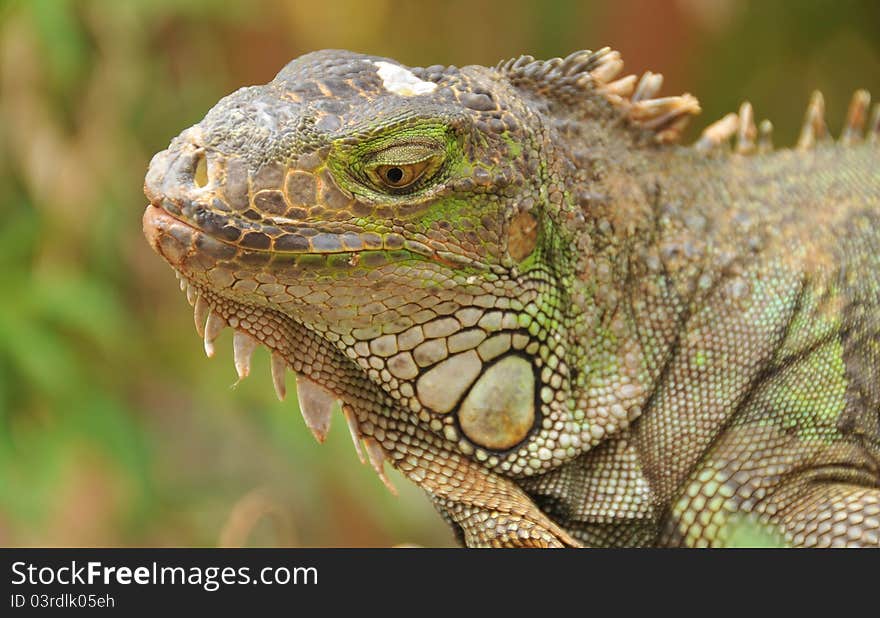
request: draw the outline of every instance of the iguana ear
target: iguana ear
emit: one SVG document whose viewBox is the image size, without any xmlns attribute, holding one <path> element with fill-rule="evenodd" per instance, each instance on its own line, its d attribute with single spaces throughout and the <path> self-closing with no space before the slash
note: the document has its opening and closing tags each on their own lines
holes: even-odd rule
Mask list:
<svg viewBox="0 0 880 618">
<path fill-rule="evenodd" d="M 700 113 L 699 101 L 690 94 L 668 97 L 655 97 L 662 84 L 663 76 L 648 71 L 639 79 L 635 74 L 616 79 L 624 66 L 619 53 L 607 47 L 594 52 L 589 50 L 577 51 L 564 58 L 537 60 L 530 56 L 523 56 L 501 62 L 494 68 L 508 78 L 512 85 L 566 105 L 586 107 L 591 98 L 597 97 L 611 104 L 615 111 L 636 130 L 652 134 L 656 142 L 667 143 L 677 141 L 691 116 Z"/>
</svg>

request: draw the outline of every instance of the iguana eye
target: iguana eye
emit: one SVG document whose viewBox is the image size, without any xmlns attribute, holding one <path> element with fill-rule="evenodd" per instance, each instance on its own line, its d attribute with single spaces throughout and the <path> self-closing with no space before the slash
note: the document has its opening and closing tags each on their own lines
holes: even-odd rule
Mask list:
<svg viewBox="0 0 880 618">
<path fill-rule="evenodd" d="M 401 194 L 417 190 L 433 177 L 442 166 L 446 153 L 443 145 L 434 139 L 411 139 L 378 150 L 366 156 L 362 171 L 368 181 L 378 189 L 394 194 Z"/>
<path fill-rule="evenodd" d="M 372 169 L 372 175 L 377 183 L 383 187 L 393 189 L 401 189 L 406 188 L 414 184 L 425 175 L 426 171 L 431 167 L 431 158 L 417 163 L 394 165 L 379 165 Z"/>
</svg>

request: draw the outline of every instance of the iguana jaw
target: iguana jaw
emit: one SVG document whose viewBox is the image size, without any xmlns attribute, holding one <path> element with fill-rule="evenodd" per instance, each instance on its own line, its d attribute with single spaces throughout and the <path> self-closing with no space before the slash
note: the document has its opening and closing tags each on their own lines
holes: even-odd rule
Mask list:
<svg viewBox="0 0 880 618">
<path fill-rule="evenodd" d="M 320 444 L 326 437 L 337 402 L 348 399 L 341 407 L 362 463 L 365 451 L 383 482 L 393 490 L 384 473 L 384 451 L 373 438 L 361 431 L 353 406 L 361 407 L 357 396 L 346 398 L 345 380 L 328 379 L 328 374 L 344 374 L 351 364 L 332 343 L 339 333 L 319 333 L 311 324 L 323 312 L 312 309 L 305 297 L 326 298 L 333 279 L 348 276 L 358 265 L 379 267 L 393 255 L 416 253 L 399 234 L 358 233 L 352 227 L 322 218 L 320 226 L 290 218 L 290 213 L 262 212 L 261 225 L 230 206 L 236 205 L 234 166 L 225 165 L 220 156 L 202 148 L 202 130 L 198 125 L 184 132 L 169 149 L 155 155 L 145 182 L 145 192 L 150 201 L 143 215 L 143 230 L 149 243 L 173 268 L 194 311 L 195 328 L 204 341 L 206 356 L 214 356 L 216 339 L 227 326 L 233 330 L 234 365 L 240 381 L 250 375 L 252 352 L 262 344 L 270 351 L 272 379 L 277 396 L 282 400 L 286 397 L 286 371 L 289 367 L 296 375 L 297 400 L 305 422 Z M 250 192 L 285 192 L 287 200 L 292 192 L 313 193 L 314 201 L 339 195 L 320 192 L 321 181 L 294 170 L 291 175 L 305 185 L 261 188 L 252 177 L 244 188 L 249 215 L 257 211 Z M 263 231 L 274 224 L 296 232 L 271 236 L 267 247 L 248 239 L 249 232 L 267 238 Z M 211 158 L 210 175 L 198 168 Z M 323 313 L 329 323 L 338 318 L 331 310 Z M 370 385 L 360 384 L 354 390 L 365 393 Z M 305 210 L 323 204 L 302 204 Z M 312 190 L 304 180 L 314 182 Z M 264 203 L 269 210 L 271 200 Z"/>
<path fill-rule="evenodd" d="M 203 265 L 206 255 L 197 249 L 212 241 L 207 235 L 151 204 L 144 213 L 144 232 L 151 246 L 172 265 L 189 302 L 194 308 L 195 331 L 204 339 L 205 354 L 210 358 L 215 354 L 215 341 L 226 326 L 234 330 L 233 341 L 234 366 L 240 381 L 250 375 L 252 353 L 262 344 L 270 351 L 272 381 L 279 400 L 284 400 L 287 392 L 286 373 L 288 368 L 295 372 L 298 405 L 307 426 L 319 443 L 323 443 L 330 428 L 332 416 L 338 402 L 343 401 L 341 408 L 359 459 L 364 463 L 366 454 L 373 468 L 392 493 L 397 493 L 384 472 L 385 453 L 375 439 L 361 431 L 353 405 L 358 406 L 358 401 L 347 401 L 339 382 L 324 386 L 326 373 L 341 365 L 348 365 L 348 360 L 342 357 L 329 341 L 293 318 L 278 311 L 254 305 L 218 292 L 203 283 L 197 283 L 189 259 Z"/>
</svg>

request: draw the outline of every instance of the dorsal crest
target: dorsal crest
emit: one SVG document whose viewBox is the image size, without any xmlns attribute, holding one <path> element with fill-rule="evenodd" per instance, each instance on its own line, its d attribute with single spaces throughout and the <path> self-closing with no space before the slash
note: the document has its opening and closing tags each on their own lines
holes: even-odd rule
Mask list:
<svg viewBox="0 0 880 618">
<path fill-rule="evenodd" d="M 747 101 L 741 104 L 738 113 L 729 113 L 706 128 L 694 146 L 700 151 L 707 153 L 726 152 L 732 147 L 734 153 L 742 155 L 770 152 L 773 148 L 772 139 L 773 124 L 765 119 L 756 127 L 752 105 Z M 869 92 L 861 88 L 853 94 L 839 140 L 840 145 L 851 146 L 862 142 L 877 143 L 880 139 L 880 104 L 875 104 L 869 123 L 868 115 L 871 98 Z M 798 140 L 795 148 L 800 151 L 813 150 L 821 144 L 833 142 L 825 120 L 825 102 L 822 93 L 816 90 L 812 95 L 806 111 Z"/>
<path fill-rule="evenodd" d="M 664 78 L 658 73 L 646 72 L 640 78 L 634 75 L 617 78 L 623 68 L 623 60 L 618 52 L 607 47 L 596 51 L 584 50 L 575 52 L 564 58 L 537 60 L 531 56 L 522 56 L 499 63 L 495 68 L 510 80 L 513 85 L 568 105 L 581 105 L 587 96 L 598 95 L 608 101 L 629 124 L 639 130 L 651 132 L 657 142 L 669 143 L 678 141 L 691 116 L 700 113 L 699 101 L 689 93 L 678 96 L 656 97 Z"/>
</svg>

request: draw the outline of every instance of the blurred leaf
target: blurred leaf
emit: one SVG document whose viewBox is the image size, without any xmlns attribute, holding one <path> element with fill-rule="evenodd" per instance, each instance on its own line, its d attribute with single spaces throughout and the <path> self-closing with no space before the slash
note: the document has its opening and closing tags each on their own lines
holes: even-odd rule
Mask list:
<svg viewBox="0 0 880 618">
<path fill-rule="evenodd" d="M 46 52 L 46 56 L 54 81 L 64 89 L 70 89 L 77 80 L 82 79 L 87 69 L 87 53 L 88 47 L 85 34 L 79 25 L 74 12 L 72 0 L 32 0 L 25 5 L 29 7 L 29 14 L 35 25 L 35 29 Z"/>
<path fill-rule="evenodd" d="M 1 353 L 8 355 L 12 365 L 20 374 L 37 391 L 56 397 L 73 389 L 81 382 L 80 366 L 77 362 L 75 354 L 58 334 L 33 322 L 32 316 L 23 311 L 26 307 L 25 303 L 6 303 L 0 306 L 0 338 L 3 342 Z M 10 279 L 5 279 L 2 283 L 8 283 Z M 17 299 L 26 301 L 27 297 Z"/>
<path fill-rule="evenodd" d="M 108 349 L 125 345 L 126 334 L 122 325 L 126 318 L 122 307 L 106 282 L 72 273 L 52 272 L 40 277 L 36 280 L 33 298 L 33 311 L 51 322 L 57 327 L 79 333 Z"/>
</svg>

